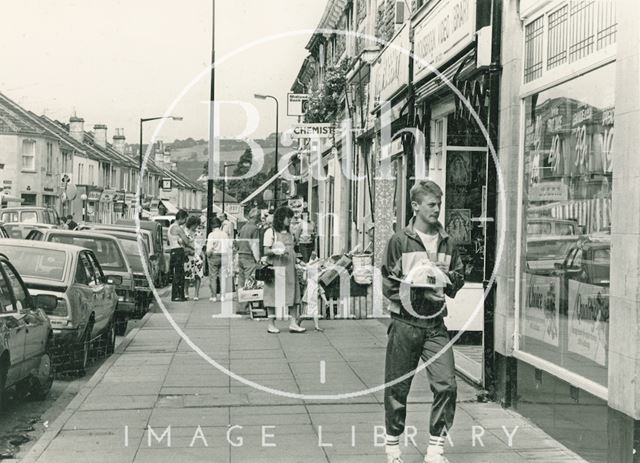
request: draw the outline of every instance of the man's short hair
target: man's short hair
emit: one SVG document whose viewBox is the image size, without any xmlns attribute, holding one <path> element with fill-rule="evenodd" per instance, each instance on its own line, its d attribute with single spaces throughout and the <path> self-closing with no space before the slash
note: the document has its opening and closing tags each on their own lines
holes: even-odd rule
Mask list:
<svg viewBox="0 0 640 463">
<path fill-rule="evenodd" d="M 73 217 L 70 213 L 67 217 L 68 220 L 73 220 Z"/>
<path fill-rule="evenodd" d="M 188 214 L 186 210 L 184 210 L 182 209 L 178 211 L 176 215 L 176 220 L 180 220 L 188 217 Z"/>
<path fill-rule="evenodd" d="M 426 195 L 431 194 L 437 198 L 441 198 L 443 194 L 442 190 L 438 184 L 431 180 L 421 180 L 415 183 L 410 190 L 410 200 L 415 202 L 420 203 Z"/>
</svg>

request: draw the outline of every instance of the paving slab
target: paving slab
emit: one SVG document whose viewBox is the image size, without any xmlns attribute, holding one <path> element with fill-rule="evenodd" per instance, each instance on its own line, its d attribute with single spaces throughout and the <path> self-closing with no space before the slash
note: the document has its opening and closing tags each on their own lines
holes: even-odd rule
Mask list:
<svg viewBox="0 0 640 463">
<path fill-rule="evenodd" d="M 125 463 L 258 462 L 351 463 L 385 461 L 383 444 L 384 418 L 383 391 L 360 394 L 363 390 L 380 385 L 384 377 L 386 327 L 377 320 L 324 320 L 324 333 L 289 334 L 285 329 L 279 335 L 266 334 L 266 324 L 250 320 L 211 318 L 220 311 L 220 303 L 210 304 L 204 296 L 202 301 L 176 304 L 165 300 L 167 309 L 190 340 L 226 369 L 260 385 L 259 389 L 227 376 L 198 355 L 173 329 L 163 314 L 150 314 L 121 350 L 109 358 L 25 458 L 23 463 L 121 462 Z M 476 389 L 459 378 L 457 414 L 446 450 L 450 462 L 580 462 L 580 458 L 521 416 L 494 403 L 476 403 Z M 424 373 L 418 374 L 409 397 L 406 432 L 401 443 L 406 463 L 421 463 L 427 443 L 430 406 L 433 398 Z M 345 398 L 346 392 L 358 392 L 358 396 Z M 300 398 L 301 393 L 322 396 Z M 268 393 L 266 387 L 280 392 Z M 341 398 L 323 397 L 338 394 Z"/>
</svg>

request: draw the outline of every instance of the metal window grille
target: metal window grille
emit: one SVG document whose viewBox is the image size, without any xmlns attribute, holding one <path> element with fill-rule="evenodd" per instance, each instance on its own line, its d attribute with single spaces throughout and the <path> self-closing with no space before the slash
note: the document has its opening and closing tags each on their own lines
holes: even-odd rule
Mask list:
<svg viewBox="0 0 640 463">
<path fill-rule="evenodd" d="M 596 26 L 596 48 L 599 50 L 616 42 L 617 25 L 616 20 L 615 1 L 601 1 L 597 3 Z"/>
<path fill-rule="evenodd" d="M 568 19 L 568 6 L 564 5 L 563 7 L 549 15 L 548 20 L 548 32 L 547 63 L 547 68 L 551 69 L 559 65 L 566 63 L 567 59 Z"/>
<path fill-rule="evenodd" d="M 525 28 L 525 56 L 524 79 L 526 83 L 530 82 L 542 76 L 543 62 L 543 44 L 544 22 L 544 17 L 540 17 L 529 24 Z"/>
<path fill-rule="evenodd" d="M 573 62 L 583 58 L 593 53 L 595 44 L 595 23 L 594 18 L 595 2 L 582 0 L 580 1 L 573 1 L 569 3 L 569 61 Z"/>
</svg>

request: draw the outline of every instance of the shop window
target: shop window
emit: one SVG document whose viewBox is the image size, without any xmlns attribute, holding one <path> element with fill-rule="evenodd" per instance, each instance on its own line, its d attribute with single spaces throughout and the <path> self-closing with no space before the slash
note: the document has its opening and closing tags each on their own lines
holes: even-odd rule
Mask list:
<svg viewBox="0 0 640 463">
<path fill-rule="evenodd" d="M 525 112 L 523 217 L 525 234 L 522 268 L 519 349 L 544 359 L 596 383 L 607 386 L 609 323 L 609 281 L 610 265 L 611 191 L 613 175 L 614 97 L 615 64 L 609 64 L 582 76 L 526 98 L 523 103 Z"/>
</svg>

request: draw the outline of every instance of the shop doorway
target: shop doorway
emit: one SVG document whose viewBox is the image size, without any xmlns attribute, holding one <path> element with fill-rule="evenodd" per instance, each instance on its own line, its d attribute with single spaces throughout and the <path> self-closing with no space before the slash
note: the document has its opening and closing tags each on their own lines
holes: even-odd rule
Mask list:
<svg viewBox="0 0 640 463">
<path fill-rule="evenodd" d="M 485 273 L 485 255 L 487 232 L 487 195 L 488 149 L 483 137 L 472 128 L 473 124 L 457 114 L 453 102 L 434 108 L 431 121 L 431 149 L 428 173 L 443 189 L 441 221 L 446 231 L 457 243 L 465 269 L 465 285 L 452 300 L 447 301 L 449 315 L 445 321 L 450 332 L 458 333 L 462 332 L 454 347 L 457 369 L 471 380 L 481 385 L 484 381 L 484 290 L 483 283 L 488 277 Z"/>
</svg>

